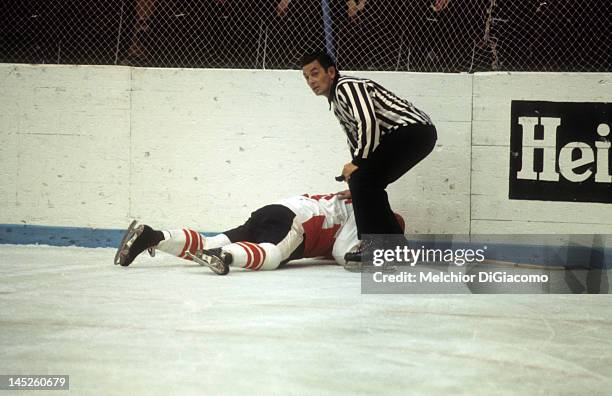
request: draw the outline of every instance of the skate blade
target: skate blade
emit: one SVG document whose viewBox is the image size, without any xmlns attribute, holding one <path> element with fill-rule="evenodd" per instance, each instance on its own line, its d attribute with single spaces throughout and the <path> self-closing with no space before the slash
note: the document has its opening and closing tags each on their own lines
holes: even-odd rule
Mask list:
<svg viewBox="0 0 612 396">
<path fill-rule="evenodd" d="M 185 254 L 187 256 L 192 260 L 202 266 L 210 267 L 210 265 L 207 261 L 200 257 L 195 255 L 188 251 L 186 251 Z"/>
<path fill-rule="evenodd" d="M 397 271 L 397 266 L 387 266 L 389 265 L 379 267 L 371 265 L 364 266 L 360 263 L 354 262 L 349 262 L 342 267 L 347 271 L 358 273 L 377 273 L 375 272 L 391 273 Z"/>
<path fill-rule="evenodd" d="M 136 233 L 137 220 L 133 220 L 128 227 L 123 237 L 115 255 L 114 260 L 114 265 L 119 265 L 121 261 L 121 256 L 122 252 L 126 249 L 128 243 Z"/>
<path fill-rule="evenodd" d="M 197 256 L 186 250 L 185 254 L 195 262 L 202 266 L 208 267 L 210 269 L 215 273 L 219 275 L 226 275 L 229 271 L 225 268 L 224 267 L 220 268 L 209 261 L 202 257 Z"/>
</svg>

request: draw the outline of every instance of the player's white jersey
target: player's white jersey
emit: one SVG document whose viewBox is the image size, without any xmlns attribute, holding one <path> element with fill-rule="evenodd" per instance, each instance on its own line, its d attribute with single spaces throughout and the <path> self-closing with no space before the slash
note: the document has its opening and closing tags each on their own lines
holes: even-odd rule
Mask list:
<svg viewBox="0 0 612 396">
<path fill-rule="evenodd" d="M 323 216 L 324 220 L 323 226 L 328 229 L 335 224 L 340 225 L 344 224 L 353 210 L 351 199 L 339 199 L 336 194 L 316 195 L 312 195 L 304 194 L 304 195 L 287 198 L 282 200 L 277 203 L 287 207 L 293 211 L 298 217 L 301 223 L 304 223 L 315 217 Z"/>
<path fill-rule="evenodd" d="M 338 250 L 333 246 L 340 234 L 354 234 L 355 238 L 351 237 L 350 243 L 356 243 L 356 227 L 353 214 L 352 201 L 348 199 L 339 199 L 336 194 L 318 195 L 306 195 L 282 199 L 276 203 L 287 207 L 296 214 L 296 221 L 302 229 L 305 241 L 304 257 L 317 257 L 321 256 L 332 257 L 332 250 Z"/>
</svg>

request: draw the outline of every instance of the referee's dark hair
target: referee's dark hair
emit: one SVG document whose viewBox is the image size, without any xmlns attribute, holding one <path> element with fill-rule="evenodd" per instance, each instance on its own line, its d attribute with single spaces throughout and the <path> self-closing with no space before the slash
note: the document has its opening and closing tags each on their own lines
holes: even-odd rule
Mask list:
<svg viewBox="0 0 612 396">
<path fill-rule="evenodd" d="M 337 69 L 335 62 L 331 56 L 325 51 L 319 51 L 311 52 L 303 55 L 300 61 L 300 67 L 303 67 L 308 64 L 316 60 L 320 63 L 322 67 L 326 70 L 333 65 Z"/>
</svg>

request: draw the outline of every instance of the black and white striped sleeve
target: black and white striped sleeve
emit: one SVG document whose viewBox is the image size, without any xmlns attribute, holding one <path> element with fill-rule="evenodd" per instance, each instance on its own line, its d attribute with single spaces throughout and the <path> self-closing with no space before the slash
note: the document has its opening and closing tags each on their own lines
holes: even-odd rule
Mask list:
<svg viewBox="0 0 612 396">
<path fill-rule="evenodd" d="M 364 83 L 351 81 L 342 83 L 337 87 L 341 98 L 346 101 L 347 107 L 351 112 L 357 124 L 356 148 L 353 153 L 353 164 L 360 166 L 368 159 L 380 143 L 380 130 L 376 116 L 374 104 Z"/>
</svg>

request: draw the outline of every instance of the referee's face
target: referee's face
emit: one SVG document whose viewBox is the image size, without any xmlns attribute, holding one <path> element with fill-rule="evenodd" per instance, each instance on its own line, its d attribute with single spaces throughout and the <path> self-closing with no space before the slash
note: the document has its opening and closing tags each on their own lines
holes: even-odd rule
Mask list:
<svg viewBox="0 0 612 396">
<path fill-rule="evenodd" d="M 336 73 L 335 67 L 331 66 L 326 70 L 319 62 L 318 60 L 314 60 L 314 61 L 302 67 L 303 75 L 308 85 L 316 95 L 323 95 L 329 98 L 330 89 Z"/>
</svg>

